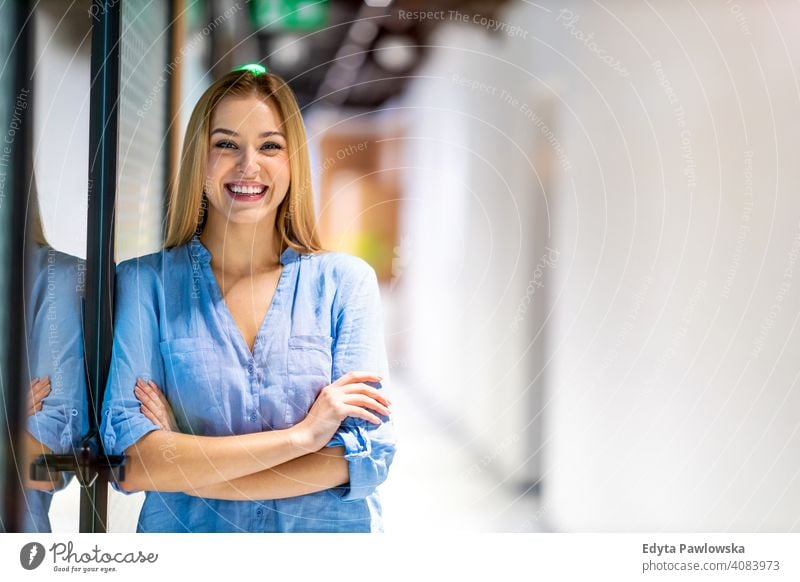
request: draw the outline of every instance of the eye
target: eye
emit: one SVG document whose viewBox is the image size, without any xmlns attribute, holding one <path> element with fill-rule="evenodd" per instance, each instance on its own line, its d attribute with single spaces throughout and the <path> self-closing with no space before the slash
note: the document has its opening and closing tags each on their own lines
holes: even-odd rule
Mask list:
<svg viewBox="0 0 800 582">
<path fill-rule="evenodd" d="M 237 145 L 230 141 L 224 140 L 222 141 L 216 142 L 215 147 L 222 149 L 231 149 L 237 147 L 235 146 Z"/>
<path fill-rule="evenodd" d="M 282 145 L 276 142 L 266 142 L 262 147 L 262 149 L 267 150 L 278 151 L 282 149 L 283 149 Z"/>
</svg>

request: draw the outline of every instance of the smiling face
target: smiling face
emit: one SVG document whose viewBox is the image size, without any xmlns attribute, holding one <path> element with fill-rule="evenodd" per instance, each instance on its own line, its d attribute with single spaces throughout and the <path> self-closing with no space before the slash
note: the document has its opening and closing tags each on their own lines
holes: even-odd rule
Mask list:
<svg viewBox="0 0 800 582">
<path fill-rule="evenodd" d="M 290 170 L 286 137 L 281 129 L 281 119 L 274 107 L 255 96 L 245 97 L 226 97 L 217 104 L 211 116 L 209 150 L 204 188 L 209 204 L 208 224 L 227 221 L 239 224 L 256 224 L 268 219 L 274 222 L 277 210 L 287 193 L 290 183 Z"/>
</svg>

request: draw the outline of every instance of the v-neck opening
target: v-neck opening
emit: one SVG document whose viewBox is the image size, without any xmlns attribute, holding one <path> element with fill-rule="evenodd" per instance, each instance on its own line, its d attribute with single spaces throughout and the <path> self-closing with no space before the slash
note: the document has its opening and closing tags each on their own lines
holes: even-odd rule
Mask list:
<svg viewBox="0 0 800 582">
<path fill-rule="evenodd" d="M 235 334 L 244 354 L 246 354 L 249 361 L 257 360 L 263 343 L 263 337 L 272 319 L 275 305 L 282 291 L 287 274 L 287 266 L 297 253 L 288 246 L 280 255 L 281 272 L 269 305 L 256 333 L 252 350 L 248 345 L 243 333 L 226 302 L 219 283 L 210 265 L 211 254 L 196 235 L 191 241 L 198 252 L 192 254 L 197 258 L 203 259 L 203 269 L 217 310 L 227 320 L 228 326 L 235 330 Z"/>
</svg>

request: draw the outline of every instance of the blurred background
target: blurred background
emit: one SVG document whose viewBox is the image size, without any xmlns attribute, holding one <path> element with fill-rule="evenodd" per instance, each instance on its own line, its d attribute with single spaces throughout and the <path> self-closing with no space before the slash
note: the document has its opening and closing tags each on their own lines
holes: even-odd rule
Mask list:
<svg viewBox="0 0 800 582">
<path fill-rule="evenodd" d="M 159 250 L 166 193 L 177 168 L 183 130 L 197 98 L 214 79 L 242 63 L 260 62 L 289 82 L 301 103 L 308 132 L 320 229 L 326 248 L 360 255 L 376 269 L 381 283 L 400 446 L 383 492 L 386 531 L 675 531 L 800 532 L 800 365 L 800 282 L 800 169 L 793 156 L 800 148 L 800 83 L 795 65 L 800 54 L 800 4 L 787 0 L 756 4 L 744 1 L 480 1 L 120 0 L 121 20 L 116 261 Z M 44 0 L 35 7 L 34 161 L 44 233 L 54 249 L 85 258 L 89 142 L 90 32 L 96 4 Z M 142 496 L 109 493 L 109 531 L 133 531 Z M 74 482 L 52 500 L 53 531 L 77 531 L 78 484 Z"/>
</svg>

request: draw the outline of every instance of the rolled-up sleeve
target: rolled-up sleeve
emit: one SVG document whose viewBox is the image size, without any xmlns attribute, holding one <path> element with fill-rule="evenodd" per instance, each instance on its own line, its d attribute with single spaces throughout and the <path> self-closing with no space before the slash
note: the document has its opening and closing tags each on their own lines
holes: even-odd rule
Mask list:
<svg viewBox="0 0 800 582">
<path fill-rule="evenodd" d="M 146 434 L 159 428 L 141 413 L 141 405 L 134 393 L 137 378 L 154 381 L 160 388 L 164 386 L 164 368 L 159 347 L 159 288 L 156 274 L 152 266 L 143 264 L 136 258 L 119 264 L 116 271 L 116 287 L 114 333 L 111 362 L 103 407 L 101 430 L 104 446 L 108 454 L 121 454 Z"/>
<path fill-rule="evenodd" d="M 377 278 L 373 269 L 364 261 L 357 259 L 351 263 L 349 271 L 343 275 L 334 303 L 335 325 L 332 353 L 333 359 L 332 378 L 337 379 L 349 371 L 364 371 L 378 373 L 384 380 L 380 383 L 371 383 L 374 387 L 385 390 L 388 385 L 388 367 L 383 329 L 382 309 Z M 396 439 L 392 422 L 388 417 L 381 417 L 382 424 L 375 425 L 363 419 L 348 417 L 326 447 L 343 446 L 349 467 L 349 484 L 328 491 L 344 501 L 362 499 L 371 494 L 386 478 L 396 450 Z"/>
</svg>

